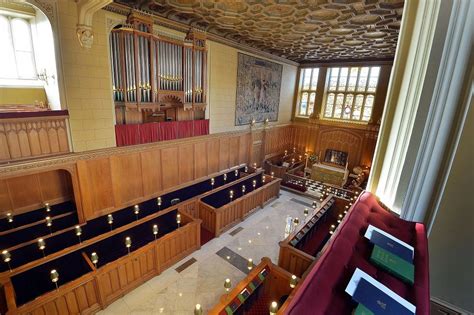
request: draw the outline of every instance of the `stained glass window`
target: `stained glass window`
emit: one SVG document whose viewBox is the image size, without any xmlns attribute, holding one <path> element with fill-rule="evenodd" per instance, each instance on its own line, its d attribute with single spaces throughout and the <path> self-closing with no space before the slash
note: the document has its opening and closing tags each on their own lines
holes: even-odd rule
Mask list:
<svg viewBox="0 0 474 315">
<path fill-rule="evenodd" d="M 300 73 L 300 86 L 297 116 L 308 117 L 314 112 L 315 103 L 317 90 L 317 86 L 319 74 L 319 68 L 303 68 Z"/>
<path fill-rule="evenodd" d="M 369 122 L 371 118 L 380 71 L 380 67 L 375 66 L 373 67 L 337 67 L 328 69 L 327 89 L 323 111 L 323 117 L 328 119 L 349 120 L 365 122 Z"/>
</svg>

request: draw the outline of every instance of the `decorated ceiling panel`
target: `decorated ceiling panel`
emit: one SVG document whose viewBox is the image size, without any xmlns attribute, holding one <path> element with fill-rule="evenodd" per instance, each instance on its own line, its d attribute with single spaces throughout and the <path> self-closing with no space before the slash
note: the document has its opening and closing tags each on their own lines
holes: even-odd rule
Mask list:
<svg viewBox="0 0 474 315">
<path fill-rule="evenodd" d="M 116 2 L 185 24 L 205 30 L 210 33 L 298 62 L 314 62 L 377 59 L 388 59 L 394 57 L 403 9 L 404 0 L 204 0 L 114 0 Z"/>
</svg>

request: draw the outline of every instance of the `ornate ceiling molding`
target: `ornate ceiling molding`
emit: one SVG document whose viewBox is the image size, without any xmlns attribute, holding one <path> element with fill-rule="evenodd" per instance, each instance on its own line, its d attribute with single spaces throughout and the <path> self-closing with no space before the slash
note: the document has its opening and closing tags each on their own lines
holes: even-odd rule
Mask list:
<svg viewBox="0 0 474 315">
<path fill-rule="evenodd" d="M 281 1 L 277 0 L 256 1 L 252 0 L 118 0 L 113 0 L 130 8 L 142 10 L 188 27 L 195 27 L 207 31 L 209 39 L 214 34 L 218 42 L 224 40 L 235 43 L 241 47 L 249 47 L 296 62 L 310 61 L 314 62 L 337 60 L 393 59 L 396 47 L 403 8 L 405 0 L 320 0 L 316 1 L 294 0 Z"/>
</svg>

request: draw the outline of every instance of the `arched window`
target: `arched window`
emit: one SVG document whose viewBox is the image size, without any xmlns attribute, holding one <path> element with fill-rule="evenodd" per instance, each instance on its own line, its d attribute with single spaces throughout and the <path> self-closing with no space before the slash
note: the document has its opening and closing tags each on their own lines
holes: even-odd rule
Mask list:
<svg viewBox="0 0 474 315">
<path fill-rule="evenodd" d="M 301 70 L 300 79 L 298 105 L 297 116 L 305 117 L 309 117 L 314 111 L 315 102 L 317 85 L 319 73 L 319 68 L 305 68 Z"/>
</svg>

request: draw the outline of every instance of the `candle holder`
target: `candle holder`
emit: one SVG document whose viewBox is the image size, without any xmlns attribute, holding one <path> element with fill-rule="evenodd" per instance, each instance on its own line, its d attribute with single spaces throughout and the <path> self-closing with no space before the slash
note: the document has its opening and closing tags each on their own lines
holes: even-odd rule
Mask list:
<svg viewBox="0 0 474 315">
<path fill-rule="evenodd" d="M 284 152 L 284 156 L 285 156 L 289 153 L 288 152 L 286 149 Z"/>
<path fill-rule="evenodd" d="M 331 234 L 331 236 L 334 232 L 336 228 L 336 227 L 334 224 L 330 226 L 330 229 L 329 234 Z"/>
<path fill-rule="evenodd" d="M 244 185 L 242 185 L 241 192 L 242 190 L 242 195 L 244 195 L 246 191 L 246 186 Z"/>
<path fill-rule="evenodd" d="M 312 206 L 313 209 L 316 209 L 317 207 L 317 202 L 315 201 L 313 201 Z"/>
<path fill-rule="evenodd" d="M 51 211 L 50 204 L 48 203 L 44 203 L 44 207 L 46 211 L 46 212 L 50 212 Z"/>
<path fill-rule="evenodd" d="M 231 287 L 231 280 L 228 278 L 226 278 L 224 283 L 224 287 L 226 292 L 229 292 Z"/>
<path fill-rule="evenodd" d="M 307 217 L 309 213 L 309 209 L 307 208 L 305 208 L 303 212 L 306 219 L 306 217 Z"/>
<path fill-rule="evenodd" d="M 11 259 L 11 255 L 7 250 L 3 250 L 1 254 L 2 256 L 3 261 L 6 263 L 7 263 L 9 269 L 11 273 L 12 270 L 11 269 L 10 263 Z"/>
<path fill-rule="evenodd" d="M 80 244 L 81 242 L 82 228 L 78 225 L 76 225 L 75 228 L 75 233 L 78 238 Z"/>
<path fill-rule="evenodd" d="M 132 244 L 131 238 L 127 236 L 125 239 L 125 247 L 127 248 L 128 256 L 130 253 L 130 248 Z"/>
<path fill-rule="evenodd" d="M 249 271 L 253 269 L 253 262 L 252 258 L 249 258 L 247 262 L 247 268 Z"/>
<path fill-rule="evenodd" d="M 50 234 L 52 234 L 52 227 L 51 229 L 53 222 L 53 221 L 51 217 L 49 216 L 48 215 L 45 219 L 46 223 L 47 228 L 48 227 Z"/>
<path fill-rule="evenodd" d="M 114 222 L 113 216 L 112 214 L 108 214 L 107 217 L 107 223 L 109 224 L 111 232 L 113 229 L 113 220 Z"/>
<path fill-rule="evenodd" d="M 56 290 L 58 290 L 58 286 L 59 276 L 58 272 L 54 269 L 50 271 L 50 277 L 51 281 L 55 284 L 56 288 Z"/>
<path fill-rule="evenodd" d="M 91 253 L 91 260 L 92 262 L 95 266 L 97 269 L 97 265 L 99 258 L 96 252 L 92 252 L 94 253 Z"/>
<path fill-rule="evenodd" d="M 297 218 L 294 218 L 293 222 L 295 226 L 296 227 L 299 223 L 299 221 L 300 223 L 299 218 L 295 217 Z"/>
<path fill-rule="evenodd" d="M 227 180 L 227 174 L 225 174 L 227 173 L 223 174 L 223 179 L 225 183 Z"/>
<path fill-rule="evenodd" d="M 295 164 L 295 158 L 292 158 L 291 162 L 293 163 L 291 164 Z"/>
<path fill-rule="evenodd" d="M 161 209 L 162 201 L 161 197 L 157 197 L 157 204 L 160 211 Z"/>
<path fill-rule="evenodd" d="M 271 175 L 271 179 L 274 179 L 274 172 L 272 170 Z"/>
<path fill-rule="evenodd" d="M 293 153 L 297 152 L 296 151 L 296 147 L 293 147 Z"/>
<path fill-rule="evenodd" d="M 255 181 L 254 179 L 252 182 L 253 189 L 255 190 L 257 183 L 256 179 Z"/>
<path fill-rule="evenodd" d="M 292 275 L 290 279 L 290 284 L 289 284 L 292 289 L 296 287 L 298 281 L 297 280 L 297 279 L 296 275 Z"/>
<path fill-rule="evenodd" d="M 276 301 L 272 301 L 274 302 L 271 302 L 269 309 L 269 314 L 272 315 L 276 315 L 278 310 L 278 305 Z"/>
<path fill-rule="evenodd" d="M 238 177 L 239 173 L 238 169 L 237 168 L 234 172 L 235 177 Z"/>
<path fill-rule="evenodd" d="M 253 164 L 253 168 L 254 168 L 256 172 L 257 169 L 257 164 L 255 161 Z"/>
<path fill-rule="evenodd" d="M 302 159 L 302 155 L 299 155 L 299 161 L 303 160 Z"/>
<path fill-rule="evenodd" d="M 41 249 L 43 256 L 44 258 L 45 256 L 45 250 L 46 244 L 44 240 L 45 239 L 39 238 L 37 244 L 40 251 Z"/>
<path fill-rule="evenodd" d="M 134 212 L 136 219 L 137 222 L 138 220 L 138 216 L 140 212 L 140 209 L 138 204 L 134 206 Z"/>
<path fill-rule="evenodd" d="M 245 166 L 244 171 L 246 173 L 248 173 L 248 168 L 249 167 Z"/>
<path fill-rule="evenodd" d="M 234 194 L 233 190 L 230 190 L 229 193 L 230 201 L 232 201 L 234 196 Z"/>
<path fill-rule="evenodd" d="M 212 177 L 210 181 L 211 185 L 211 191 L 214 187 L 215 183 L 215 179 L 213 178 Z"/>
<path fill-rule="evenodd" d="M 12 213 L 10 212 L 9 211 L 6 215 L 6 216 L 8 223 L 13 223 L 14 217 Z"/>
<path fill-rule="evenodd" d="M 194 315 L 202 315 L 203 313 L 203 312 L 202 308 L 200 304 L 196 304 L 194 311 Z"/>
<path fill-rule="evenodd" d="M 177 214 L 176 219 L 177 225 L 179 229 L 181 222 L 181 215 L 179 214 Z"/>
<path fill-rule="evenodd" d="M 154 224 L 152 228 L 152 230 L 154 237 L 155 241 L 157 238 L 157 236 L 159 232 L 159 229 L 157 224 Z"/>
</svg>

